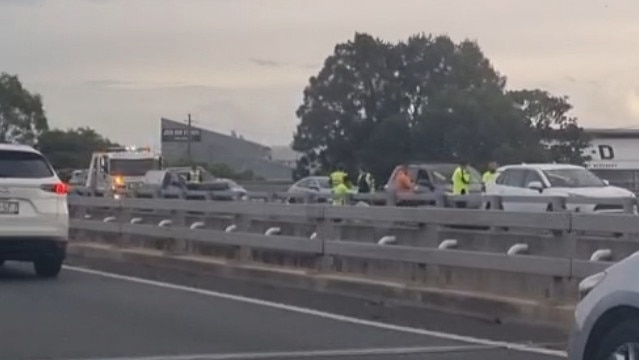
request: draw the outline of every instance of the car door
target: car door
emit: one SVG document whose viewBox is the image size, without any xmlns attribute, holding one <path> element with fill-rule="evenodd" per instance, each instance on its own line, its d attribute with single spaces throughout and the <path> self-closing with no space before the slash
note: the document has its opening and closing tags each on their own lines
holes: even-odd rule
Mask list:
<svg viewBox="0 0 639 360">
<path fill-rule="evenodd" d="M 314 194 L 319 194 L 320 190 L 320 185 L 317 179 L 310 179 L 309 183 L 307 185 L 309 192 L 311 192 Z"/>
<path fill-rule="evenodd" d="M 527 194 L 523 190 L 526 172 L 526 169 L 516 168 L 509 169 L 506 169 L 499 177 L 496 185 L 497 195 L 505 196 L 506 198 L 502 200 L 502 205 L 504 210 L 513 211 L 525 211 L 525 205 L 518 201 L 509 201 L 506 196 L 521 196 Z"/>
<path fill-rule="evenodd" d="M 435 189 L 432 179 L 432 177 L 427 170 L 423 169 L 418 169 L 415 182 L 416 186 L 416 192 L 422 193 L 427 192 L 433 192 Z"/>
<path fill-rule="evenodd" d="M 530 188 L 529 183 L 537 182 L 543 185 L 544 183 L 540 174 L 538 170 L 534 169 L 527 169 L 525 172 L 523 187 L 521 191 L 523 195 L 537 197 L 542 196 L 541 190 Z M 524 211 L 542 212 L 546 210 L 548 204 L 541 202 L 523 202 L 525 207 Z"/>
</svg>

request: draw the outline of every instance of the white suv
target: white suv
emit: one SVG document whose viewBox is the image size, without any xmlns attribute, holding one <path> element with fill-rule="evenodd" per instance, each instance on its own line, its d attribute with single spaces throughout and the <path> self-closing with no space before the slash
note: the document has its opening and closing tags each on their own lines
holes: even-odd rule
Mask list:
<svg viewBox="0 0 639 360">
<path fill-rule="evenodd" d="M 60 271 L 65 258 L 69 224 L 67 201 L 67 185 L 61 182 L 50 164 L 39 152 L 28 146 L 20 145 L 0 144 L 0 263 L 7 261 L 20 261 L 33 262 L 36 273 L 42 277 L 56 277 Z"/>
<path fill-rule="evenodd" d="M 558 196 L 577 199 L 581 197 L 598 198 L 635 198 L 634 193 L 625 189 L 609 185 L 584 167 L 565 164 L 523 164 L 505 166 L 498 169 L 495 183 L 486 185 L 486 194 L 490 195 L 517 196 Z M 576 201 L 570 202 L 566 206 L 568 210 L 584 212 L 623 212 L 623 205 L 619 204 L 592 204 L 580 204 Z M 510 201 L 504 200 L 502 203 L 504 210 L 537 212 L 548 211 L 549 205 L 542 202 Z"/>
</svg>

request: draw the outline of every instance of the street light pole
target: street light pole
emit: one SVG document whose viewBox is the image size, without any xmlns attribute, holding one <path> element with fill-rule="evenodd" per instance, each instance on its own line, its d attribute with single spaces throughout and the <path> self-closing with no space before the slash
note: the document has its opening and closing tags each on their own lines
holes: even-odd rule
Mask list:
<svg viewBox="0 0 639 360">
<path fill-rule="evenodd" d="M 187 158 L 189 162 L 190 165 L 192 165 L 191 148 L 192 135 L 191 132 L 192 121 L 191 114 L 188 114 L 187 123 Z"/>
</svg>

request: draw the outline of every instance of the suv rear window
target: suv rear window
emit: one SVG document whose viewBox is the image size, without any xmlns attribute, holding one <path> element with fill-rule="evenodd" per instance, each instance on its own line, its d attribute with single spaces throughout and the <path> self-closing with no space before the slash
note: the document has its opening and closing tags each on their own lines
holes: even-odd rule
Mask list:
<svg viewBox="0 0 639 360">
<path fill-rule="evenodd" d="M 53 170 L 47 161 L 40 155 L 36 153 L 21 151 L 9 151 L 5 150 L 0 152 L 0 178 L 48 178 L 54 176 Z"/>
</svg>

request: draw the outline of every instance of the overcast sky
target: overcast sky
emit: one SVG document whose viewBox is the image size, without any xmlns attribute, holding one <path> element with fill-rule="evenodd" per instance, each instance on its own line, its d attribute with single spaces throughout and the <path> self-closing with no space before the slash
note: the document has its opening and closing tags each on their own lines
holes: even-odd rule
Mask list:
<svg viewBox="0 0 639 360">
<path fill-rule="evenodd" d="M 63 128 L 87 125 L 116 140 L 129 144 L 158 144 L 160 116 L 183 120 L 190 111 L 199 125 L 227 133 L 234 130 L 248 138 L 270 145 L 288 144 L 297 121 L 294 113 L 308 78 L 316 73 L 336 43 L 351 39 L 355 31 L 367 32 L 394 42 L 419 32 L 448 34 L 456 41 L 466 38 L 476 39 L 499 71 L 509 77 L 509 88 L 538 87 L 569 96 L 583 125 L 605 127 L 639 126 L 639 0 L 601 0 L 337 0 L 0 0 L 0 71 L 18 74 L 29 89 L 43 94 L 50 125 Z"/>
</svg>

